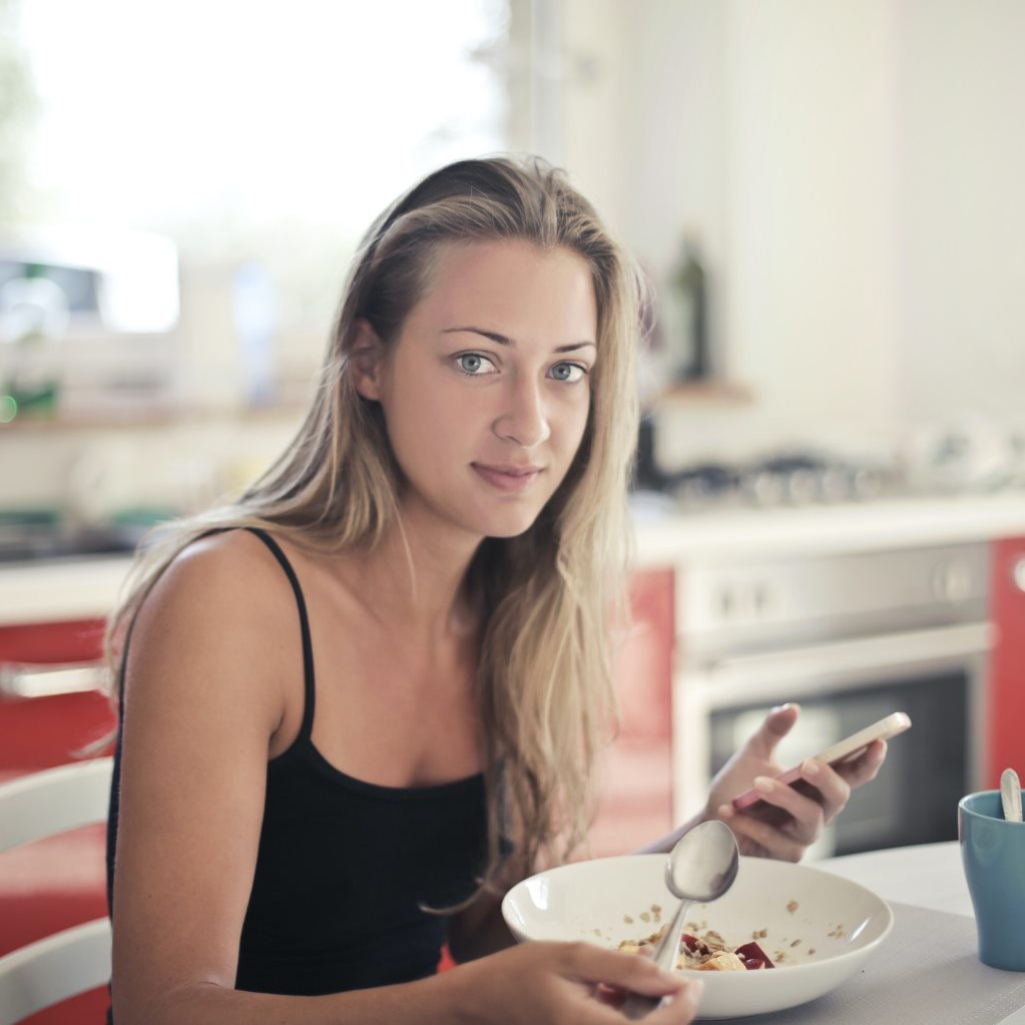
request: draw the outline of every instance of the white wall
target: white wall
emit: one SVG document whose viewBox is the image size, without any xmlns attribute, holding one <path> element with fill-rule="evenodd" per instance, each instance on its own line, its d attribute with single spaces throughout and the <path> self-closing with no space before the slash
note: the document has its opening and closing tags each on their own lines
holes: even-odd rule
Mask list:
<svg viewBox="0 0 1025 1025">
<path fill-rule="evenodd" d="M 912 428 L 950 416 L 956 405 L 980 405 L 1007 424 L 1020 414 L 1025 368 L 1023 261 L 1025 135 L 1018 126 L 1025 71 L 1015 49 L 1025 34 L 1025 4 L 1012 0 L 650 0 L 638 3 L 566 3 L 566 51 L 591 50 L 602 73 L 596 84 L 570 83 L 566 92 L 567 164 L 577 183 L 597 198 L 611 225 L 663 284 L 682 228 L 700 227 L 713 280 L 714 335 L 728 374 L 753 391 L 751 405 L 673 404 L 660 410 L 660 454 L 667 467 L 704 457 L 744 455 L 788 444 L 822 444 L 853 451 L 886 451 Z"/>
<path fill-rule="evenodd" d="M 1025 429 L 1025 60 L 1025 4 L 1019 0 L 905 0 L 900 4 L 897 31 L 901 63 L 899 90 L 903 298 L 899 390 L 909 419 L 930 419 L 945 412 L 974 407 Z"/>
<path fill-rule="evenodd" d="M 726 324 L 733 371 L 752 387 L 759 401 L 751 412 L 741 411 L 751 440 L 795 434 L 812 440 L 820 425 L 851 434 L 889 428 L 895 413 L 896 326 L 895 253 L 894 67 L 890 12 L 887 0 L 775 0 L 765 4 L 735 3 L 730 8 L 727 65 L 730 86 L 729 211 Z"/>
</svg>

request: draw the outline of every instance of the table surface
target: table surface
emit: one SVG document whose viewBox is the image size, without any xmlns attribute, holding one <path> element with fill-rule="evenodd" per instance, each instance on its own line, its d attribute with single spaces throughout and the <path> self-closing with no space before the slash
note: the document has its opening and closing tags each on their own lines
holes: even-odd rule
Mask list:
<svg viewBox="0 0 1025 1025">
<path fill-rule="evenodd" d="M 826 859 L 808 864 L 852 880 L 871 889 L 884 899 L 934 910 L 975 917 L 963 873 L 959 845 L 956 841 L 945 842 L 889 849 Z"/>
<path fill-rule="evenodd" d="M 957 841 L 877 851 L 807 863 L 868 887 L 891 904 L 895 914 L 895 928 L 869 967 L 820 999 L 786 1010 L 752 1018 L 721 1020 L 718 1025 L 864 1025 L 936 1025 L 1025 1025 L 1025 974 L 987 968 L 978 961 L 973 909 L 963 874 Z"/>
</svg>

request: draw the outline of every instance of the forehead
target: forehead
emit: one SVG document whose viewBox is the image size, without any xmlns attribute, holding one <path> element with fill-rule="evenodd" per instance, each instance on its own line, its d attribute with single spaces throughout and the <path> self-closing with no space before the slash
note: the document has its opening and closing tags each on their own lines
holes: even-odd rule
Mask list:
<svg viewBox="0 0 1025 1025">
<path fill-rule="evenodd" d="M 411 314 L 422 326 L 435 325 L 438 330 L 460 324 L 493 329 L 511 337 L 558 336 L 558 341 L 596 340 L 597 310 L 591 270 L 586 260 L 577 253 L 562 246 L 544 250 L 527 241 L 507 240 L 444 245 L 437 253 L 426 292 Z"/>
</svg>

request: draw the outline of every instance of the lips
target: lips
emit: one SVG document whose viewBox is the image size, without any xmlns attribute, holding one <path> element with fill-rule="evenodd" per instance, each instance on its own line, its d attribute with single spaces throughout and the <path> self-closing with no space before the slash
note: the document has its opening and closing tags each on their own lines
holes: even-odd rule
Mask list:
<svg viewBox="0 0 1025 1025">
<path fill-rule="evenodd" d="M 538 466 L 493 465 L 473 463 L 472 468 L 485 482 L 498 489 L 507 492 L 521 492 L 527 490 L 539 477 L 543 468 Z"/>
</svg>

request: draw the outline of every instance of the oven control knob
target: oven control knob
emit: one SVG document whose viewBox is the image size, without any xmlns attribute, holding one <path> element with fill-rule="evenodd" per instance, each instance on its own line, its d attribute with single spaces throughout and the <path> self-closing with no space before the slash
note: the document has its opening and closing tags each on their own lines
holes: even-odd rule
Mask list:
<svg viewBox="0 0 1025 1025">
<path fill-rule="evenodd" d="M 933 574 L 932 585 L 933 595 L 939 600 L 951 603 L 963 601 L 970 597 L 971 591 L 971 574 L 968 566 L 963 561 L 950 561 L 937 567 Z"/>
</svg>

